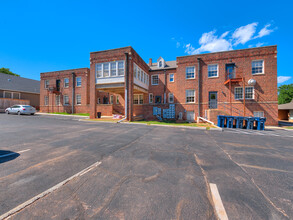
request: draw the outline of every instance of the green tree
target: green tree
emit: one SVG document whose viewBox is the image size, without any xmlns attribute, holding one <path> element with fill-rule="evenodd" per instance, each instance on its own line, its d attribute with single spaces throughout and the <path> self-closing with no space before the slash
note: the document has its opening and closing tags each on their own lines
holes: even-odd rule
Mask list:
<svg viewBox="0 0 293 220">
<path fill-rule="evenodd" d="M 278 91 L 278 104 L 285 104 L 291 102 L 291 101 L 293 98 L 293 84 L 288 84 L 290 85 L 285 85 L 279 86 Z"/>
<path fill-rule="evenodd" d="M 19 75 L 14 73 L 9 70 L 9 68 L 5 68 L 3 67 L 1 68 L 0 69 L 0 73 L 9 74 L 7 75 L 21 76 Z"/>
</svg>

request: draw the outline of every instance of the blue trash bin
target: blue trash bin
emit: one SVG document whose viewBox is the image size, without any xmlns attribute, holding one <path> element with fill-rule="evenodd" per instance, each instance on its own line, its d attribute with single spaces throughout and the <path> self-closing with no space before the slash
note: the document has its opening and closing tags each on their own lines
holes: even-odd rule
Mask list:
<svg viewBox="0 0 293 220">
<path fill-rule="evenodd" d="M 246 129 L 253 129 L 254 123 L 255 118 L 253 117 L 247 117 L 246 120 L 247 121 L 246 125 Z"/>
<path fill-rule="evenodd" d="M 256 117 L 257 126 L 257 130 L 264 130 L 265 126 L 265 124 L 266 118 L 262 117 Z"/>
<path fill-rule="evenodd" d="M 235 116 L 236 122 L 236 128 L 241 128 L 242 130 L 243 127 L 244 122 L 243 124 L 244 121 L 244 117 L 238 116 L 236 118 Z"/>
<path fill-rule="evenodd" d="M 225 123 L 225 116 L 221 115 L 218 115 L 217 118 L 218 118 L 218 122 L 217 126 L 220 127 L 224 127 Z"/>
<path fill-rule="evenodd" d="M 227 116 L 227 128 L 233 128 L 234 116 Z"/>
</svg>

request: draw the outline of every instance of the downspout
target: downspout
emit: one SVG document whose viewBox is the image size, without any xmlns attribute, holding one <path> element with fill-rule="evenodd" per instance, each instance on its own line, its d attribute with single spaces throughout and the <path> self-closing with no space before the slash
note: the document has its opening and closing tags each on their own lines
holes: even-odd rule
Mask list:
<svg viewBox="0 0 293 220">
<path fill-rule="evenodd" d="M 166 75 L 166 70 L 164 70 L 164 104 L 168 103 L 166 101 L 167 98 L 166 97 L 166 82 L 167 84 Z"/>
<path fill-rule="evenodd" d="M 75 100 L 75 74 L 76 73 L 72 72 L 72 114 L 74 114 L 74 110 Z"/>
<path fill-rule="evenodd" d="M 198 114 L 199 118 L 201 116 L 200 111 L 200 100 L 201 102 L 200 97 L 200 90 L 201 92 L 200 85 L 201 85 L 200 82 L 200 77 L 201 77 L 200 73 L 201 69 L 200 62 L 201 58 L 197 58 L 198 64 Z"/>
<path fill-rule="evenodd" d="M 128 118 L 128 97 L 129 83 L 128 62 L 128 54 L 126 51 L 125 56 L 125 118 Z"/>
</svg>

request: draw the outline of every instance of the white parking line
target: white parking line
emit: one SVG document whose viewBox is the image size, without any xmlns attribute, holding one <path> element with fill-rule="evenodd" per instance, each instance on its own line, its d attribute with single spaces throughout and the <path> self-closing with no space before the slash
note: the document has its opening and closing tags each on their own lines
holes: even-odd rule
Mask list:
<svg viewBox="0 0 293 220">
<path fill-rule="evenodd" d="M 9 153 L 4 155 L 0 155 L 0 158 L 7 157 L 15 154 L 19 154 L 30 150 L 31 149 L 28 149 L 24 150 L 16 152 Z"/>
<path fill-rule="evenodd" d="M 215 207 L 215 209 L 219 219 L 222 220 L 228 220 L 228 216 L 227 215 L 221 199 L 218 189 L 216 184 L 210 183 L 210 187 L 212 195 L 212 197 Z"/>
<path fill-rule="evenodd" d="M 28 206 L 33 203 L 37 200 L 49 194 L 58 189 L 68 182 L 76 177 L 80 176 L 88 172 L 94 168 L 101 164 L 101 162 L 99 161 L 95 163 L 86 168 L 72 176 L 63 181 L 56 185 L 43 192 L 27 201 L 23 203 L 11 210 L 4 214 L 0 216 L 0 219 L 5 219 Z"/>
</svg>

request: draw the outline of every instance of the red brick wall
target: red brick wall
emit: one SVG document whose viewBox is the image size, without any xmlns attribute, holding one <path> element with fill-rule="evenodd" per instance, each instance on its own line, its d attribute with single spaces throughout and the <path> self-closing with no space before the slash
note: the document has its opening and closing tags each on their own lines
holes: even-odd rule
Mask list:
<svg viewBox="0 0 293 220">
<path fill-rule="evenodd" d="M 111 104 L 102 104 L 100 105 L 96 105 L 96 108 L 97 112 L 101 112 L 101 115 L 104 116 L 112 116 L 113 109 L 113 105 Z"/>
</svg>

